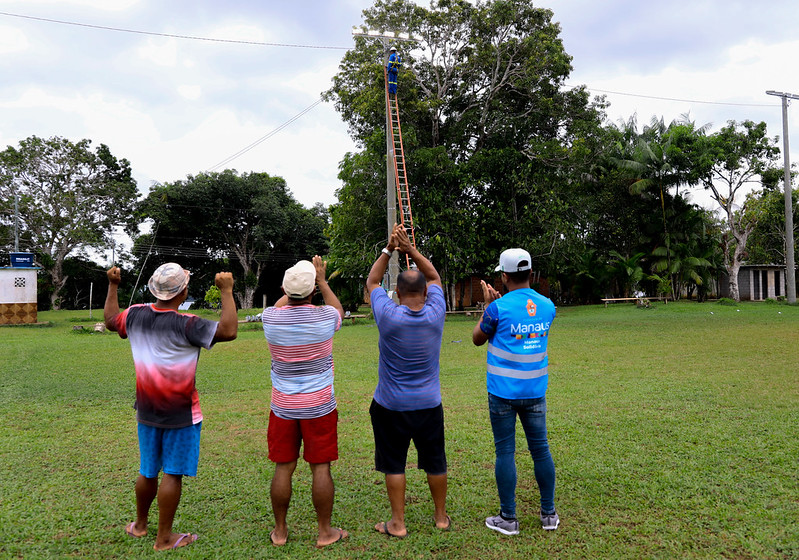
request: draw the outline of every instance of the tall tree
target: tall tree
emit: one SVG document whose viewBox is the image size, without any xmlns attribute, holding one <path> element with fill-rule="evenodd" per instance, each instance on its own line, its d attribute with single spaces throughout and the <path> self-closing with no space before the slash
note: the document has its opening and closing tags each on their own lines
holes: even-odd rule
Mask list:
<svg viewBox="0 0 799 560">
<path fill-rule="evenodd" d="M 282 271 L 296 259 L 327 252 L 323 231 L 327 223 L 327 213 L 323 207 L 305 208 L 293 198 L 284 179 L 264 173 L 238 173 L 232 169 L 221 172 L 203 173 L 176 182 L 153 186 L 140 208 L 140 216 L 155 220 L 155 252 L 162 255 L 173 255 L 191 259 L 203 265 L 222 259 L 229 259 L 240 267 L 236 288 L 240 307 L 253 308 L 255 294 L 267 264 L 279 265 Z"/>
<path fill-rule="evenodd" d="M 101 144 L 92 152 L 90 139 L 73 142 L 64 138 L 54 137 L 47 139 L 32 136 L 21 141 L 18 147 L 10 146 L 0 154 L 0 223 L 14 227 L 14 198 L 19 197 L 20 244 L 36 253 L 38 262 L 47 272 L 52 283 L 50 302 L 53 309 L 60 308 L 61 291 L 68 277 L 63 268 L 64 260 L 71 253 L 92 247 L 104 247 L 113 242 L 111 235 L 113 225 L 134 226 L 133 210 L 137 199 L 137 186 L 132 178 L 129 161 L 112 156 L 108 146 Z"/>
<path fill-rule="evenodd" d="M 632 129 L 633 135 L 637 137 L 634 143 L 626 153 L 614 160 L 619 167 L 630 174 L 631 181 L 629 188 L 631 193 L 643 195 L 654 193 L 659 199 L 663 233 L 663 246 L 655 248 L 655 254 L 663 259 L 659 264 L 657 272 L 665 272 L 672 277 L 672 292 L 677 298 L 681 292 L 679 288 L 679 263 L 676 268 L 672 266 L 672 244 L 675 238 L 669 223 L 669 217 L 678 213 L 670 206 L 679 200 L 679 186 L 689 186 L 697 181 L 689 162 L 684 152 L 698 136 L 704 134 L 707 126 L 699 128 L 684 115 L 680 120 L 674 120 L 667 126 L 663 118 L 652 117 L 649 125 L 644 127 L 640 136 L 635 129 L 635 118 L 631 119 L 622 125 Z M 675 191 L 673 197 L 669 192 L 673 187 Z"/>
<path fill-rule="evenodd" d="M 747 262 L 761 264 L 780 264 L 786 262 L 785 204 L 783 191 L 775 188 L 764 188 L 762 192 L 749 194 L 751 199 L 747 205 L 747 212 L 757 214 L 756 224 L 747 241 Z M 793 201 L 793 213 L 794 237 L 799 230 L 799 213 L 796 208 L 799 203 L 799 191 L 794 189 L 792 193 Z M 799 256 L 799 246 L 795 246 L 795 251 Z"/>
<path fill-rule="evenodd" d="M 406 49 L 398 94 L 408 175 L 418 244 L 431 257 L 449 286 L 470 272 L 489 272 L 500 248 L 523 245 L 536 257 L 539 268 L 553 263 L 561 240 L 571 235 L 572 226 L 562 210 L 570 205 L 573 181 L 589 163 L 601 117 L 601 106 L 590 103 L 585 88 L 564 89 L 572 58 L 565 52 L 550 10 L 533 7 L 529 0 L 497 0 L 472 4 L 465 0 L 433 0 L 428 10 L 407 0 L 378 0 L 363 16 L 369 27 L 405 29 L 424 37 L 417 47 Z M 385 184 L 385 108 L 380 45 L 359 38 L 355 48 L 345 55 L 327 98 L 333 100 L 363 151 L 347 160 L 340 176 L 345 183 L 333 214 L 334 230 L 343 231 L 337 224 L 340 219 L 352 224 L 362 219 L 364 203 L 374 205 L 369 215 L 380 215 L 386 197 L 370 195 L 363 182 L 349 179 L 371 177 L 379 184 Z M 368 236 L 365 243 L 350 246 L 345 250 L 355 251 L 385 242 L 385 225 L 361 233 Z M 341 237 L 333 237 L 333 253 L 344 256 Z M 363 257 L 351 251 L 347 258 L 359 262 Z"/>
<path fill-rule="evenodd" d="M 746 120 L 740 123 L 733 121 L 714 134 L 701 138 L 692 149 L 695 169 L 702 186 L 709 192 L 712 199 L 717 203 L 725 218 L 727 229 L 721 240 L 725 267 L 729 278 L 730 296 L 739 302 L 738 272 L 744 259 L 748 237 L 756 226 L 759 218 L 758 213 L 747 212 L 751 199 L 745 197 L 745 187 L 762 185 L 765 178 L 773 177 L 777 159 L 780 153 L 776 138 L 767 138 L 766 133 L 766 123 Z"/>
</svg>

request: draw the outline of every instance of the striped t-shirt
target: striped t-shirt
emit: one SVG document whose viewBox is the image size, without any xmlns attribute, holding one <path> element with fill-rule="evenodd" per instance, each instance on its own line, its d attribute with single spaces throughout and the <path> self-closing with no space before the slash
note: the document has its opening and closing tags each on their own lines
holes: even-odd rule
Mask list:
<svg viewBox="0 0 799 560">
<path fill-rule="evenodd" d="M 304 419 L 321 417 L 335 410 L 336 404 L 333 386 L 334 368 L 332 353 L 332 337 L 341 325 L 341 317 L 336 308 L 329 306 L 300 305 L 296 306 L 287 305 L 282 307 L 271 307 L 264 310 L 262 317 L 264 331 L 271 355 L 271 378 L 272 384 L 271 409 L 277 417 L 288 419 Z"/>
<path fill-rule="evenodd" d="M 378 382 L 373 399 L 386 409 L 397 411 L 408 411 L 434 408 L 441 404 L 441 396 L 439 374 L 439 363 L 446 309 L 443 289 L 435 283 L 428 287 L 427 301 L 420 311 L 414 311 L 403 305 L 398 305 L 393 302 L 382 287 L 375 288 L 370 295 L 372 308 L 379 331 L 379 354 Z"/>
<path fill-rule="evenodd" d="M 200 318 L 194 315 L 158 308 L 153 305 L 134 305 L 115 316 L 115 327 L 120 337 L 129 338 L 136 372 L 136 398 L 137 420 L 142 424 L 162 428 L 180 428 L 199 423 L 203 418 L 195 385 L 195 378 L 200 348 L 211 348 L 218 323 Z"/>
</svg>

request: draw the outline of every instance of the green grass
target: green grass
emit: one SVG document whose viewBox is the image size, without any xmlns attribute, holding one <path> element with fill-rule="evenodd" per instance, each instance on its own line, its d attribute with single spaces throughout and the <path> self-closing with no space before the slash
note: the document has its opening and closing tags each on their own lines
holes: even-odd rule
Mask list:
<svg viewBox="0 0 799 560">
<path fill-rule="evenodd" d="M 799 558 L 799 434 L 798 308 L 784 305 L 672 303 L 642 310 L 626 304 L 561 308 L 550 338 L 549 431 L 558 476 L 556 501 L 563 523 L 558 531 L 545 533 L 537 527 L 538 493 L 519 428 L 517 461 L 519 468 L 518 509 L 523 533 L 507 538 L 486 529 L 482 520 L 499 509 L 493 475 L 493 446 L 487 417 L 484 374 L 485 348 L 475 348 L 469 340 L 474 318 L 454 317 L 446 323 L 442 353 L 442 384 L 450 468 L 448 505 L 454 529 L 440 533 L 432 527 L 432 507 L 423 472 L 408 470 L 407 540 L 390 540 L 373 532 L 373 524 L 390 516 L 381 475 L 373 470 L 373 446 L 368 408 L 377 377 L 377 331 L 372 321 L 347 322 L 335 338 L 336 386 L 340 417 L 340 459 L 333 468 L 337 491 L 333 522 L 351 532 L 349 540 L 320 553 L 314 549 L 315 525 L 307 466 L 297 468 L 290 517 L 290 542 L 280 550 L 268 545 L 272 522 L 268 486 L 273 469 L 265 453 L 270 390 L 268 350 L 258 324 L 243 325 L 238 339 L 201 354 L 197 382 L 205 416 L 199 477 L 186 480 L 175 528 L 200 533 L 200 541 L 169 556 L 192 558 L 474 558 L 479 560 L 518 558 Z M 125 536 L 123 526 L 134 517 L 133 485 L 138 465 L 133 399 L 134 379 L 129 344 L 114 334 L 78 334 L 71 327 L 89 319 L 75 311 L 39 313 L 48 328 L 0 328 L 0 558 L 159 558 L 152 550 L 152 537 L 136 540 Z"/>
</svg>

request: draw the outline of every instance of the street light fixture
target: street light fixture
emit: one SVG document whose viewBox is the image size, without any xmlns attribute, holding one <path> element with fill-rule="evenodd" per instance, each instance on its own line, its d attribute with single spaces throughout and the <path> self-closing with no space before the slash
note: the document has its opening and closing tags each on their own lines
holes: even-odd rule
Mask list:
<svg viewBox="0 0 799 560">
<path fill-rule="evenodd" d="M 765 94 L 781 97 L 782 101 L 783 134 L 784 146 L 783 150 L 784 162 L 784 189 L 785 211 L 786 255 L 786 296 L 788 303 L 796 304 L 796 280 L 794 250 L 793 217 L 792 188 L 790 166 L 788 124 L 788 99 L 799 99 L 799 95 L 769 90 Z"/>
</svg>

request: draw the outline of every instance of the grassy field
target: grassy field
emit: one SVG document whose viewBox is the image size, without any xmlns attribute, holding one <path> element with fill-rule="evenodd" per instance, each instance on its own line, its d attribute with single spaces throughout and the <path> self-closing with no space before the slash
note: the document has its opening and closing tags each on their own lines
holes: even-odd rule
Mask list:
<svg viewBox="0 0 799 560">
<path fill-rule="evenodd" d="M 200 533 L 200 541 L 168 556 L 194 558 L 467 558 L 484 560 L 518 558 L 799 558 L 799 308 L 775 304 L 723 305 L 682 303 L 640 309 L 628 304 L 561 308 L 550 338 L 549 430 L 557 471 L 557 505 L 562 521 L 560 530 L 545 533 L 538 528 L 538 493 L 520 430 L 518 440 L 520 536 L 506 538 L 485 528 L 482 520 L 499 509 L 493 476 L 493 447 L 487 415 L 484 366 L 486 348 L 474 348 L 469 337 L 475 319 L 461 316 L 447 321 L 442 350 L 442 384 L 447 430 L 452 531 L 440 533 L 433 528 L 432 507 L 422 472 L 408 470 L 407 540 L 391 540 L 372 531 L 375 523 L 390 517 L 381 475 L 373 470 L 373 444 L 367 408 L 377 379 L 377 329 L 371 321 L 345 325 L 335 338 L 336 387 L 340 416 L 340 460 L 333 466 L 337 490 L 334 523 L 350 531 L 351 538 L 322 552 L 314 550 L 315 522 L 310 500 L 310 474 L 303 464 L 296 473 L 287 547 L 271 548 L 268 535 L 272 522 L 268 491 L 272 468 L 265 455 L 270 388 L 268 350 L 258 325 L 244 324 L 237 340 L 202 353 L 197 377 L 204 418 L 199 477 L 186 480 L 175 528 Z M 161 555 L 152 550 L 152 537 L 131 540 L 122 529 L 134 516 L 133 484 L 138 464 L 133 405 L 134 379 L 129 344 L 114 334 L 78 334 L 72 325 L 91 325 L 86 312 L 39 313 L 52 327 L 0 327 L 0 558 L 147 558 Z"/>
</svg>

